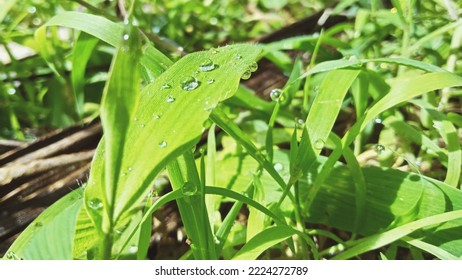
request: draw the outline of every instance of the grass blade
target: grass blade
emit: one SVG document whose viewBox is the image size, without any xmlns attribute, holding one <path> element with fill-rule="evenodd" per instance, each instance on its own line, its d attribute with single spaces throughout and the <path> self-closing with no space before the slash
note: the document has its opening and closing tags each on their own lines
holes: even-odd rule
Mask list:
<svg viewBox="0 0 462 280">
<path fill-rule="evenodd" d="M 267 249 L 287 239 L 296 233 L 294 230 L 287 226 L 275 226 L 266 229 L 256 235 L 243 246 L 236 254 L 231 260 L 254 260 Z"/>
<path fill-rule="evenodd" d="M 332 259 L 348 259 L 352 257 L 356 256 L 362 253 L 382 247 L 410 234 L 415 231 L 422 228 L 442 223 L 453 220 L 462 218 L 462 210 L 457 210 L 424 218 L 404 225 L 393 229 L 386 232 L 373 235 L 369 236 L 358 241 L 356 245 L 346 251 L 339 254 Z"/>
</svg>

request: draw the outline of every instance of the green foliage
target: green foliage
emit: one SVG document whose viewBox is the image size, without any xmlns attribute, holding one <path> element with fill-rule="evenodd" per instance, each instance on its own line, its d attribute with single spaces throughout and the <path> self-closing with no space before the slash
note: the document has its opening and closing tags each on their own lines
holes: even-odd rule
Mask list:
<svg viewBox="0 0 462 280">
<path fill-rule="evenodd" d="M 332 12 L 348 11 L 355 15 L 354 22 L 341 24 L 317 34 L 286 39 L 265 45 L 238 44 L 216 47 L 226 39 L 243 38 L 244 30 L 253 38 L 268 28 L 266 20 L 243 18 L 245 8 L 257 7 L 271 16 L 281 7 L 293 8 L 308 3 L 287 1 L 249 1 L 225 13 L 215 1 L 199 3 L 177 0 L 164 5 L 140 1 L 127 12 L 119 11 L 130 20 L 121 25 L 111 9 L 78 1 L 96 14 L 69 12 L 57 14 L 35 32 L 36 47 L 45 61 L 37 60 L 34 65 L 50 75 L 44 84 L 35 85 L 53 106 L 46 115 L 55 125 L 64 125 L 89 116 L 88 103 L 99 103 L 104 136 L 97 149 L 86 188 L 72 193 L 49 208 L 18 238 L 5 258 L 107 259 L 124 258 L 144 259 L 147 253 L 153 213 L 168 201 L 176 201 L 191 249 L 183 258 L 208 259 L 245 259 L 270 258 L 275 250 L 281 258 L 341 259 L 358 258 L 371 251 L 380 259 L 400 258 L 398 247 L 406 248 L 412 258 L 460 259 L 462 255 L 461 135 L 461 65 L 457 62 L 462 32 L 460 19 L 443 2 L 391 1 L 395 7 L 388 7 L 385 1 L 341 1 Z M 262 55 L 286 72 L 288 80 L 281 89 L 272 89 L 270 101 L 262 100 L 251 90 L 239 85 L 240 79 L 250 77 Z M 152 202 L 152 183 L 165 168 L 173 190 Z M 18 118 L 19 107 L 10 106 L 1 116 L 20 137 L 22 120 Z M 6 75 L 1 91 L 6 104 L 26 101 L 16 94 L 6 94 L 16 78 Z M 60 251 L 44 253 L 43 248 L 62 225 L 65 233 L 59 233 Z M 73 46 L 58 39 L 58 27 L 71 28 L 75 33 Z M 158 36 L 166 36 L 187 49 L 212 48 L 180 57 L 182 49 Z M 89 67 L 106 64 L 112 55 L 109 73 L 88 73 Z M 12 61 L 5 73 L 15 69 L 21 79 L 23 62 Z M 30 95 L 33 108 L 41 108 L 45 99 Z M 62 58 L 71 53 L 74 66 L 70 70 Z M 16 38 L 9 28 L 1 40 Z M 6 24 L 14 24 L 9 16 L 0 14 Z M 244 223 L 236 221 L 236 216 L 248 214 Z M 61 95 L 50 96 L 48 89 L 56 89 Z M 198 142 L 208 128 L 206 142 Z M 215 27 L 200 34 L 210 23 Z M 289 57 L 287 50 L 300 55 Z M 96 92 L 97 98 L 90 98 L 90 92 Z M 232 4 L 227 2 L 222 7 L 231 8 Z"/>
</svg>

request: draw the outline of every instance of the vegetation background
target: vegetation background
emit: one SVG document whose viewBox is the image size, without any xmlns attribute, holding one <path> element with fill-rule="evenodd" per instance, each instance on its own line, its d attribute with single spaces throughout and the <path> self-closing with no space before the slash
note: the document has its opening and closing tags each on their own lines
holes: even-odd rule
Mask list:
<svg viewBox="0 0 462 280">
<path fill-rule="evenodd" d="M 89 177 L 30 224 L 19 237 L 6 236 L 17 241 L 5 252 L 5 259 L 114 259 L 118 258 L 247 259 L 460 259 L 462 255 L 462 196 L 461 189 L 462 143 L 461 68 L 462 25 L 460 4 L 452 0 L 334 1 L 254 0 L 246 1 L 80 1 L 2 0 L 0 15 L 0 136 L 6 147 L 10 140 L 30 143 L 54 129 L 101 122 L 105 135 L 97 147 Z M 33 162 L 8 158 L 25 150 L 21 146 L 0 156 L 0 204 L 3 218 L 12 214 L 9 209 L 24 200 L 25 182 Z M 33 158 L 39 160 L 54 160 L 49 154 Z M 303 29 L 295 36 L 289 36 L 294 28 Z M 6 222 L 0 232 L 8 232 Z M 49 244 L 60 244 L 50 251 Z M 14 183 L 21 180 L 22 190 Z"/>
</svg>

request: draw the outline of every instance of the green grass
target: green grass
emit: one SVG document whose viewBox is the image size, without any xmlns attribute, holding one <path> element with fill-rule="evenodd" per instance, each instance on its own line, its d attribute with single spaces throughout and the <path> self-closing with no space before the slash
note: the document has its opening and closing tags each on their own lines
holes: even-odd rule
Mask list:
<svg viewBox="0 0 462 280">
<path fill-rule="evenodd" d="M 450 18 L 451 8 L 438 3 L 393 1 L 394 7 L 388 7 L 381 1 L 341 1 L 334 12 L 347 9 L 355 15 L 354 21 L 335 26 L 316 35 L 302 36 L 264 45 L 238 43 L 219 47 L 220 40 L 207 37 L 187 43 L 187 36 L 165 26 L 165 35 L 186 47 L 200 44 L 207 49 L 179 57 L 178 48 L 152 37 L 146 17 L 139 17 L 142 4 L 131 2 L 124 24 L 94 5 L 88 8 L 99 15 L 76 12 L 61 13 L 53 17 L 34 33 L 43 60 L 39 66 L 47 70 L 53 83 L 69 90 L 70 100 L 71 112 L 74 122 L 86 118 L 88 103 L 98 103 L 104 134 L 94 157 L 88 183 L 51 206 L 21 234 L 4 257 L 11 259 L 145 259 L 148 250 L 153 213 L 168 202 L 176 201 L 190 248 L 182 259 L 273 259 L 345 259 L 358 258 L 389 259 L 422 257 L 460 260 L 462 253 L 461 135 L 461 68 L 455 51 L 460 43 L 460 20 Z M 253 91 L 239 84 L 250 77 L 264 56 L 287 72 L 288 80 L 283 88 L 275 90 L 271 100 L 259 99 Z M 76 34 L 71 52 L 74 65 L 69 71 L 60 59 L 66 55 L 64 43 L 56 38 L 56 26 L 71 28 Z M 96 60 L 104 61 L 112 56 L 110 70 L 95 82 L 86 78 L 86 69 Z M 172 190 L 153 202 L 152 184 L 160 174 L 168 174 Z M 181 15 L 172 24 L 184 26 L 193 7 L 181 5 Z M 9 110 L 10 128 L 21 131 L 15 111 Z M 87 89 L 100 92 L 102 102 L 88 102 Z M 284 1 L 261 1 L 261 10 L 265 11 L 278 3 L 293 8 Z M 59 251 L 43 250 L 44 246 L 54 239 L 61 244 Z M 235 19 L 232 14 L 223 19 L 216 17 L 219 25 L 227 25 Z M 185 30 L 200 28 L 202 19 L 186 24 Z M 246 223 L 237 222 L 236 217 L 247 213 Z M 287 50 L 299 53 L 294 59 L 286 54 Z M 179 11 L 179 3 L 173 1 L 172 11 Z M 405 248 L 405 254 L 397 255 L 397 247 Z M 206 143 L 198 140 L 208 130 Z M 227 212 L 221 211 L 224 205 L 232 205 Z"/>
</svg>

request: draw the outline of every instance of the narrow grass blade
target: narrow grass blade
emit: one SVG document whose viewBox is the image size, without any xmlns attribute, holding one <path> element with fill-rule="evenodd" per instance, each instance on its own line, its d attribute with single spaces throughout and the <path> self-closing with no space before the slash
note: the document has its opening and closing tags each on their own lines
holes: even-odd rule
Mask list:
<svg viewBox="0 0 462 280">
<path fill-rule="evenodd" d="M 238 126 L 233 123 L 222 111 L 218 110 L 214 110 L 211 115 L 211 120 L 219 126 L 228 134 L 232 137 L 247 150 L 248 153 L 261 164 L 261 165 L 274 179 L 281 187 L 284 190 L 286 185 L 282 178 L 279 174 L 274 168 L 272 164 L 268 161 L 265 158 L 261 153 L 242 131 L 240 130 Z"/>
<path fill-rule="evenodd" d="M 314 67 L 302 75 L 301 78 L 318 73 L 334 70 L 353 67 L 360 67 L 367 63 L 373 62 L 376 63 L 384 63 L 395 64 L 410 67 L 424 71 L 429 72 L 447 72 L 447 71 L 437 66 L 420 61 L 410 59 L 406 58 L 372 58 L 374 59 L 369 59 L 335 60 L 323 62 L 318 64 Z"/>
<path fill-rule="evenodd" d="M 139 62 L 140 52 L 140 40 L 136 30 L 128 24 L 127 31 L 128 40 L 120 38 L 125 41 L 121 46 L 116 55 L 111 66 L 109 79 L 105 87 L 103 94 L 101 114 L 101 120 L 103 125 L 105 149 L 104 162 L 104 171 L 105 177 L 103 183 L 99 185 L 100 190 L 90 187 L 86 189 L 85 196 L 87 210 L 94 221 L 102 230 L 103 236 L 101 236 L 103 249 L 100 253 L 102 258 L 110 258 L 113 239 L 113 234 L 116 218 L 114 215 L 119 185 L 119 176 L 122 172 L 122 164 L 123 156 L 125 152 L 124 147 L 127 138 L 127 132 L 132 120 L 137 106 L 140 84 L 140 78 L 138 68 L 130 69 L 133 64 Z M 98 194 L 104 194 L 102 197 Z"/>
<path fill-rule="evenodd" d="M 329 72 L 320 87 L 319 93 L 313 102 L 312 108 L 307 118 L 298 150 L 298 155 L 291 171 L 291 178 L 294 181 L 307 172 L 323 148 L 339 112 L 344 98 L 348 90 L 360 72 L 359 70 L 349 70 L 343 69 Z"/>
<path fill-rule="evenodd" d="M 89 35 L 85 33 L 81 33 L 76 42 L 73 50 L 72 63 L 72 68 L 71 77 L 74 94 L 76 102 L 76 110 L 79 116 L 83 116 L 84 96 L 85 72 L 87 63 L 91 56 L 95 47 L 98 42 L 98 39 Z"/>
<path fill-rule="evenodd" d="M 142 260 L 146 259 L 150 244 L 152 234 L 152 230 L 153 222 L 152 216 L 148 216 L 149 218 L 145 220 L 141 223 L 139 228 L 140 234 L 138 241 L 137 260 Z M 152 193 L 148 195 L 146 204 L 143 213 L 147 213 L 148 211 L 152 206 L 153 202 L 152 203 L 153 195 Z"/>
<path fill-rule="evenodd" d="M 205 193 L 201 186 L 201 182 L 196 167 L 195 161 L 191 151 L 187 151 L 183 156 L 168 164 L 167 168 L 172 186 L 173 190 L 181 189 L 186 198 L 177 201 L 177 203 L 186 232 L 191 242 L 191 246 L 195 259 L 217 259 L 214 241 L 207 213 L 205 201 Z"/>
<path fill-rule="evenodd" d="M 206 170 L 205 169 L 206 176 L 205 183 L 211 185 L 216 185 L 215 175 L 216 176 L 215 164 L 216 166 L 216 140 L 215 131 L 216 125 L 213 123 L 209 130 L 207 138 L 207 147 Z M 213 230 L 215 224 L 219 224 L 218 223 L 220 219 L 220 214 L 218 210 L 220 203 L 219 197 L 207 195 L 205 198 L 207 211 L 208 212 L 212 230 Z"/>
<path fill-rule="evenodd" d="M 249 215 L 247 223 L 246 239 L 249 240 L 260 232 L 264 230 L 265 226 L 265 214 L 260 211 L 256 209 L 251 207 L 249 210 Z M 253 195 L 251 196 L 253 200 L 263 205 L 265 201 L 265 194 L 263 186 L 258 176 L 259 175 L 254 175 L 253 182 Z"/>
<path fill-rule="evenodd" d="M 259 233 L 252 239 L 247 242 L 236 254 L 231 260 L 254 260 L 266 250 L 271 247 L 289 238 L 295 234 L 294 230 L 287 226 L 276 226 L 266 229 Z"/>
<path fill-rule="evenodd" d="M 348 132 L 344 140 L 344 146 L 348 145 L 353 142 L 358 133 L 364 129 L 368 123 L 384 111 L 403 102 L 406 102 L 427 92 L 444 88 L 451 87 L 462 86 L 462 79 L 456 75 L 446 72 L 435 72 L 421 75 L 409 78 L 399 79 L 393 81 L 390 92 L 381 99 L 367 111 L 367 112 Z"/>
<path fill-rule="evenodd" d="M 435 122 L 435 125 L 440 133 L 447 144 L 448 154 L 448 165 L 446 177 L 444 182 L 454 187 L 458 188 L 461 174 L 462 160 L 462 154 L 461 147 L 459 141 L 459 136 L 457 130 L 451 122 L 447 120 L 444 120 L 440 122 Z"/>
<path fill-rule="evenodd" d="M 47 22 L 36 31 L 35 38 L 38 43 L 38 47 L 42 55 L 47 61 L 51 61 L 51 53 L 49 53 L 46 38 L 47 28 L 53 26 L 60 26 L 82 31 L 95 37 L 115 47 L 119 47 L 124 30 L 123 24 L 113 22 L 103 17 L 94 15 L 76 12 L 64 12 L 56 15 Z M 152 79 L 155 78 L 172 65 L 172 61 L 149 43 L 143 50 L 143 55 L 140 60 L 143 70 L 147 72 Z M 48 63 L 57 74 L 58 72 L 52 63 Z"/>
<path fill-rule="evenodd" d="M 417 230 L 425 227 L 435 225 L 449 221 L 462 218 L 462 210 L 458 210 L 424 218 L 404 225 L 393 229 L 386 232 L 373 235 L 365 238 L 361 240 L 358 240 L 358 244 L 334 257 L 333 259 L 348 259 L 363 253 L 369 251 L 382 247 L 395 241 L 403 237 L 408 235 Z"/>
<path fill-rule="evenodd" d="M 436 246 L 420 240 L 406 236 L 402 238 L 402 240 L 411 245 L 422 250 L 435 256 L 442 260 L 459 260 L 459 258 L 444 250 Z"/>
</svg>

